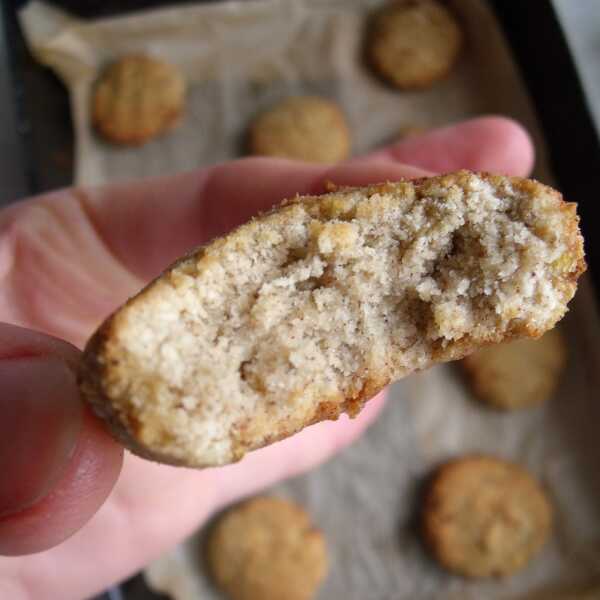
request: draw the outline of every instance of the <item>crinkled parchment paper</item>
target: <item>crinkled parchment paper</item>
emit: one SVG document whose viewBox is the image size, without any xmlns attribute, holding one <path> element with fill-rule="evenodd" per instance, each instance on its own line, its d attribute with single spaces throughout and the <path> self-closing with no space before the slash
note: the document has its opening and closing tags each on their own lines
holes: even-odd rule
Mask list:
<svg viewBox="0 0 600 600">
<path fill-rule="evenodd" d="M 442 599 L 475 600 L 551 597 L 547 587 L 600 576 L 600 427 L 598 325 L 591 292 L 584 282 L 571 312 L 561 327 L 569 339 L 570 362 L 556 397 L 544 407 L 511 414 L 493 413 L 472 400 L 454 365 L 441 366 L 393 385 L 385 413 L 361 441 L 321 468 L 270 491 L 295 499 L 308 508 L 327 536 L 333 568 L 318 598 L 354 600 Z M 91 23 L 78 22 L 40 3 L 33 3 L 20 15 L 30 44 L 39 59 L 57 70 L 71 91 L 77 142 L 77 183 L 91 183 L 172 172 L 239 156 L 243 150 L 244 129 L 253 115 L 288 94 L 315 93 L 334 97 L 342 104 L 353 129 L 355 155 L 392 139 L 406 126 L 430 127 L 480 113 L 506 113 L 526 124 L 538 142 L 538 176 L 548 181 L 541 138 L 521 83 L 494 20 L 482 0 L 456 0 L 455 5 L 468 31 L 468 44 L 462 59 L 450 78 L 427 91 L 398 93 L 384 86 L 365 67 L 361 59 L 365 15 L 378 0 L 256 0 L 169 9 Z M 556 531 L 550 543 L 527 570 L 503 582 L 469 582 L 446 574 L 427 557 L 418 539 L 416 518 L 421 486 L 430 470 L 446 458 L 472 451 L 500 455 L 524 464 L 548 486 L 556 507 Z M 184 122 L 175 132 L 137 149 L 114 148 L 97 139 L 90 128 L 88 106 L 93 83 L 103 65 L 124 53 L 146 51 L 178 64 L 191 83 Z M 147 568 L 148 583 L 178 600 L 218 599 L 201 566 L 202 532 Z"/>
<path fill-rule="evenodd" d="M 336 99 L 342 106 L 353 130 L 353 153 L 357 154 L 394 139 L 406 126 L 429 127 L 483 113 L 505 113 L 533 126 L 532 116 L 511 63 L 483 0 L 459 0 L 455 3 L 470 31 L 468 47 L 451 77 L 426 91 L 399 93 L 380 83 L 363 62 L 364 15 L 382 0 L 243 0 L 179 7 L 92 22 L 76 20 L 43 3 L 32 1 L 19 15 L 28 44 L 37 58 L 58 72 L 70 91 L 76 142 L 76 184 L 89 184 L 177 172 L 243 155 L 246 125 L 257 113 L 290 94 L 307 93 L 321 94 Z M 96 136 L 90 124 L 90 100 L 95 80 L 106 64 L 125 54 L 144 52 L 170 61 L 183 71 L 189 83 L 187 109 L 179 128 L 139 148 L 124 148 L 108 144 Z"/>
</svg>

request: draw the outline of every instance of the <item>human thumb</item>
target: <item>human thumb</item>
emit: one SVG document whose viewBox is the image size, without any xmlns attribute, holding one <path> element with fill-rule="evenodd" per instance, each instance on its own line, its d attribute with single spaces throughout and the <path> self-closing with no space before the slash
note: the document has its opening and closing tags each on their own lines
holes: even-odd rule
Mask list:
<svg viewBox="0 0 600 600">
<path fill-rule="evenodd" d="M 12 325 L 0 324 L 0 554 L 18 554 L 40 551 L 58 543 L 76 531 L 96 512 L 114 485 L 121 466 L 122 452 L 82 404 L 76 384 L 75 369 L 79 353 L 75 348 L 62 341 Z"/>
</svg>

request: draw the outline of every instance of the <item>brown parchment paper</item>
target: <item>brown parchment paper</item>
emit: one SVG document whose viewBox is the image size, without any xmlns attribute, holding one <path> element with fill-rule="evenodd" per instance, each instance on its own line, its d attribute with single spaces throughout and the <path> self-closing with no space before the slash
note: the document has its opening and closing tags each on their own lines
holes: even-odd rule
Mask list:
<svg viewBox="0 0 600 600">
<path fill-rule="evenodd" d="M 391 388 L 385 412 L 363 439 L 321 468 L 269 490 L 304 504 L 327 535 L 332 570 L 318 598 L 353 600 L 439 599 L 458 600 L 573 598 L 554 589 L 600 577 L 600 387 L 599 328 L 591 291 L 584 279 L 572 311 L 561 325 L 569 341 L 570 361 L 558 393 L 545 407 L 506 415 L 485 409 L 472 399 L 455 366 L 445 365 L 408 378 Z M 315 93 L 338 99 L 352 126 L 355 155 L 389 141 L 405 126 L 430 127 L 486 112 L 512 115 L 532 132 L 538 149 L 537 177 L 550 182 L 542 139 L 520 79 L 494 20 L 484 0 L 455 0 L 453 4 L 467 31 L 468 42 L 463 57 L 450 77 L 426 91 L 399 93 L 382 85 L 361 61 L 365 16 L 380 0 L 251 0 L 174 8 L 88 23 L 73 19 L 47 5 L 33 1 L 20 15 L 29 45 L 41 62 L 53 67 L 70 90 L 76 133 L 76 180 L 80 185 L 169 173 L 241 156 L 247 122 L 259 111 L 288 94 Z M 420 489 L 430 470 L 447 458 L 473 451 L 490 453 L 519 461 L 546 484 L 556 507 L 555 535 L 529 569 L 505 581 L 469 582 L 446 574 L 426 556 L 416 531 Z M 97 139 L 90 127 L 88 106 L 94 80 L 105 63 L 125 53 L 144 51 L 178 64 L 190 82 L 186 115 L 180 127 L 169 135 L 135 149 L 115 148 Z M 146 568 L 148 584 L 178 600 L 219 598 L 205 575 L 201 559 L 202 531 Z"/>
</svg>

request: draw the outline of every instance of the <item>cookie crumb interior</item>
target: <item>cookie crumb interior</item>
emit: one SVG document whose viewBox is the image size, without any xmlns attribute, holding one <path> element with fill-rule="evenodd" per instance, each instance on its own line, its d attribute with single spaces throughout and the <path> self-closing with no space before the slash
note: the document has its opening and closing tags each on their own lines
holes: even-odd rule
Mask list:
<svg viewBox="0 0 600 600">
<path fill-rule="evenodd" d="M 295 199 L 277 211 L 242 226 L 235 233 L 186 258 L 116 314 L 103 359 L 109 368 L 104 387 L 116 413 L 142 445 L 164 460 L 196 465 L 222 464 L 241 457 L 246 451 L 286 436 L 313 422 L 359 411 L 363 402 L 392 380 L 440 361 L 460 358 L 476 345 L 524 335 L 539 336 L 563 316 L 583 264 L 574 206 L 565 204 L 557 192 L 531 181 L 461 172 L 443 177 L 337 191 L 319 197 Z"/>
</svg>

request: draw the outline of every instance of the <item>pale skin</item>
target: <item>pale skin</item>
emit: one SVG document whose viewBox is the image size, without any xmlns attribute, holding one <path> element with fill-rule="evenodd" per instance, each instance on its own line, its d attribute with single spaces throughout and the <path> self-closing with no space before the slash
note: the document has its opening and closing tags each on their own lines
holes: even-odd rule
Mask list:
<svg viewBox="0 0 600 600">
<path fill-rule="evenodd" d="M 130 575 L 201 525 L 216 510 L 282 479 L 314 467 L 357 438 L 376 417 L 385 402 L 382 394 L 372 400 L 358 418 L 318 424 L 287 440 L 248 455 L 242 462 L 224 468 L 194 471 L 154 464 L 125 453 L 81 402 L 72 373 L 82 345 L 105 316 L 181 254 L 296 193 L 318 193 L 328 179 L 338 184 L 360 185 L 465 168 L 517 175 L 528 175 L 533 163 L 533 148 L 527 135 L 513 122 L 498 118 L 482 118 L 410 138 L 365 157 L 335 166 L 316 166 L 272 159 L 247 159 L 167 178 L 87 190 L 66 189 L 20 202 L 0 213 L 0 461 L 0 589 L 0 597 L 17 600 L 85 598 Z"/>
</svg>

